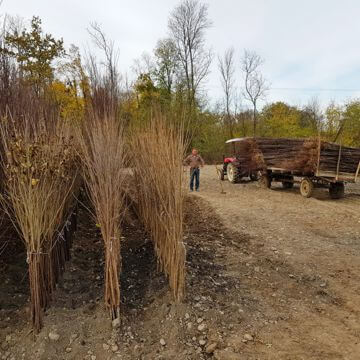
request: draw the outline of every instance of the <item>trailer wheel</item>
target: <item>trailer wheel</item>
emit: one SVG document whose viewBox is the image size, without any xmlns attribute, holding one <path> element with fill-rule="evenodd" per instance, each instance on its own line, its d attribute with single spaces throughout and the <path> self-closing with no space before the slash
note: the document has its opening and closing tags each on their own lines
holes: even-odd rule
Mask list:
<svg viewBox="0 0 360 360">
<path fill-rule="evenodd" d="M 253 181 L 257 181 L 259 178 L 259 173 L 257 172 L 251 172 L 249 175 L 250 180 Z"/>
<path fill-rule="evenodd" d="M 227 177 L 228 179 L 231 183 L 235 183 L 239 182 L 240 178 L 238 170 L 238 168 L 231 163 L 229 163 L 227 167 Z"/>
<path fill-rule="evenodd" d="M 311 197 L 313 192 L 314 186 L 313 181 L 312 183 L 311 179 L 304 177 L 306 178 L 303 178 L 300 184 L 300 192 L 302 196 L 307 198 Z"/>
<path fill-rule="evenodd" d="M 271 180 L 269 176 L 265 174 L 261 175 L 261 176 L 259 180 L 259 185 L 261 188 L 268 189 L 271 187 Z"/>
<path fill-rule="evenodd" d="M 289 179 L 289 181 L 282 181 L 282 185 L 284 189 L 290 189 L 294 187 L 294 185 L 293 180 L 294 180 L 293 176 L 287 176 L 289 177 L 285 177 Z"/>
<path fill-rule="evenodd" d="M 218 169 L 217 173 L 218 171 L 218 176 L 219 180 L 224 181 L 224 170 L 222 169 Z"/>
<path fill-rule="evenodd" d="M 329 193 L 331 198 L 334 199 L 339 199 L 343 197 L 344 197 L 344 192 L 345 188 L 344 183 L 340 182 L 335 182 L 337 183 L 331 183 L 329 189 Z"/>
</svg>

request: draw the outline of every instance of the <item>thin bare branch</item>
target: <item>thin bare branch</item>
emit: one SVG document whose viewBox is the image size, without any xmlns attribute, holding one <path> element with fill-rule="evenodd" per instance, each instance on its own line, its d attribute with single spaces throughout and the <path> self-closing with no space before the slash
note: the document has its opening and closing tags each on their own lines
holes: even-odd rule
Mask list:
<svg viewBox="0 0 360 360">
<path fill-rule="evenodd" d="M 253 133 L 256 137 L 257 117 L 257 104 L 258 100 L 264 98 L 269 88 L 267 82 L 260 72 L 260 68 L 264 61 L 256 52 L 245 50 L 243 56 L 241 60 L 241 69 L 244 74 L 244 85 L 245 89 L 243 93 L 244 98 L 252 103 L 253 111 Z"/>
</svg>

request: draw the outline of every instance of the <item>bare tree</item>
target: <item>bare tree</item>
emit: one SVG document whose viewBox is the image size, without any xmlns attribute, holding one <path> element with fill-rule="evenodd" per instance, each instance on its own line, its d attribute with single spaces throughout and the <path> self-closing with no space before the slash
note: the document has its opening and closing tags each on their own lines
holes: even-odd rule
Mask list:
<svg viewBox="0 0 360 360">
<path fill-rule="evenodd" d="M 103 64 L 106 70 L 105 73 L 107 77 L 107 84 L 110 88 L 112 96 L 118 96 L 118 91 L 120 76 L 117 69 L 117 65 L 119 54 L 115 49 L 113 41 L 108 39 L 104 32 L 101 28 L 100 25 L 95 22 L 90 24 L 88 31 L 94 43 L 99 49 L 103 51 L 105 57 L 105 61 Z M 94 64 L 94 56 L 90 61 L 90 63 Z"/>
<path fill-rule="evenodd" d="M 244 90 L 243 95 L 246 100 L 250 101 L 252 105 L 253 125 L 253 135 L 256 136 L 257 118 L 257 104 L 258 100 L 264 98 L 265 95 L 268 88 L 267 82 L 262 75 L 260 71 L 260 68 L 264 61 L 256 52 L 245 50 L 243 57 L 241 60 L 241 68 L 244 74 L 245 86 Z"/>
<path fill-rule="evenodd" d="M 321 132 L 322 130 L 324 116 L 319 99 L 315 96 L 310 99 L 307 105 L 303 108 L 301 122 L 304 127 L 309 127 L 315 132 Z"/>
<path fill-rule="evenodd" d="M 141 75 L 147 74 L 149 76 L 154 72 L 155 66 L 153 59 L 149 53 L 145 52 L 143 52 L 139 58 L 135 59 L 133 64 L 132 69 L 138 79 Z"/>
<path fill-rule="evenodd" d="M 208 18 L 208 5 L 200 3 L 198 0 L 183 0 L 174 10 L 171 14 L 168 25 L 171 36 L 176 45 L 187 90 L 189 104 L 191 109 L 195 105 L 198 92 L 200 85 L 209 73 L 209 69 L 212 59 L 212 55 L 211 51 L 205 49 L 205 31 L 211 26 L 211 22 Z"/>
<path fill-rule="evenodd" d="M 7 44 L 6 38 L 8 35 L 19 36 L 21 35 L 25 28 L 24 23 L 24 19 L 19 16 L 10 16 L 6 14 L 0 17 L 1 20 L 2 18 L 1 23 L 0 38 L 2 43 L 0 49 L 4 50 L 7 48 Z M 21 53 L 22 49 L 21 48 L 18 44 L 13 44 L 14 47 L 18 53 Z M 1 2 L 0 5 L 1 7 Z"/>
<path fill-rule="evenodd" d="M 225 114 L 226 123 L 228 127 L 230 137 L 233 138 L 234 136 L 234 129 L 233 131 L 234 124 L 232 110 L 232 106 L 234 98 L 234 77 L 235 73 L 234 54 L 234 48 L 229 48 L 225 53 L 223 57 L 218 56 L 218 66 L 220 73 L 220 78 L 222 87 L 224 92 Z"/>
</svg>

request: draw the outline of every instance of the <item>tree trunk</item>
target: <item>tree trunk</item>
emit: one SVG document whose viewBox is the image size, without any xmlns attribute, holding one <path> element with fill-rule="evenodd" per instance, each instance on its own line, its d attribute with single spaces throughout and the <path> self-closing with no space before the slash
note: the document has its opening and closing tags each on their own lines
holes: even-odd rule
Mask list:
<svg viewBox="0 0 360 360">
<path fill-rule="evenodd" d="M 257 120 L 256 117 L 256 104 L 254 104 L 253 107 L 253 136 L 256 137 Z"/>
<path fill-rule="evenodd" d="M 229 113 L 227 113 L 227 122 L 229 131 L 229 135 L 231 139 L 234 138 L 233 124 L 231 114 Z"/>
</svg>

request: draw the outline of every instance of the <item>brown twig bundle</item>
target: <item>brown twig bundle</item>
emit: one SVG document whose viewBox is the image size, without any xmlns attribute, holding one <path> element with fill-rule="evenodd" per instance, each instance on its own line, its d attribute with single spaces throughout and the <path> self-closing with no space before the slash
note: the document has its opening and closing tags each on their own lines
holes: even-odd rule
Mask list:
<svg viewBox="0 0 360 360">
<path fill-rule="evenodd" d="M 27 261 L 29 265 L 29 272 L 31 303 L 31 320 L 36 331 L 40 330 L 42 323 L 42 310 L 48 305 L 55 283 L 53 267 L 51 263 L 51 254 L 54 244 L 56 231 L 62 223 L 67 202 L 71 200 L 71 194 L 76 176 L 76 168 L 72 140 L 65 128 L 57 123 L 40 119 L 35 121 L 26 117 L 22 122 L 18 121 L 4 120 L 0 123 L 0 129 L 3 148 L 2 165 L 6 179 L 5 194 L 2 200 L 26 246 L 27 252 Z"/>
<path fill-rule="evenodd" d="M 178 301 L 184 297 L 185 271 L 185 248 L 183 242 L 183 202 L 184 196 L 182 159 L 184 158 L 185 150 L 184 132 L 174 126 L 168 125 L 164 119 L 158 117 L 150 122 L 143 131 L 139 131 L 134 134 L 132 140 L 132 146 L 135 183 L 137 187 L 139 199 L 139 211 L 145 226 L 151 235 L 155 248 L 160 268 L 167 274 L 174 297 Z"/>
<path fill-rule="evenodd" d="M 121 264 L 120 246 L 121 232 L 121 220 L 125 210 L 125 183 L 127 175 L 125 165 L 127 156 L 123 125 L 114 115 L 105 115 L 101 117 L 92 113 L 87 119 L 78 133 L 79 149 L 84 171 L 84 178 L 95 212 L 96 223 L 100 226 L 105 248 L 105 303 L 110 312 L 112 319 L 118 318 L 120 314 L 120 288 L 119 283 Z"/>
<path fill-rule="evenodd" d="M 320 161 L 319 166 L 320 170 L 327 171 L 355 174 L 357 170 L 360 160 L 360 148 L 354 148 L 341 146 L 337 144 L 326 142 L 321 143 Z"/>
<path fill-rule="evenodd" d="M 275 138 L 247 138 L 237 144 L 237 158 L 239 162 L 244 168 L 252 171 L 257 170 L 264 170 L 270 167 L 280 168 L 291 171 L 296 171 L 305 174 L 315 174 L 319 165 L 319 170 L 330 172 L 341 172 L 355 174 L 360 160 L 360 149 L 345 147 L 338 144 L 321 141 L 315 138 L 303 139 Z"/>
<path fill-rule="evenodd" d="M 279 167 L 284 169 L 291 170 L 299 171 L 305 174 L 312 174 L 316 172 L 317 163 L 318 157 L 318 150 L 319 144 L 317 139 L 306 139 L 299 142 L 294 143 L 293 147 L 289 152 L 288 158 L 282 158 L 279 163 Z"/>
</svg>

